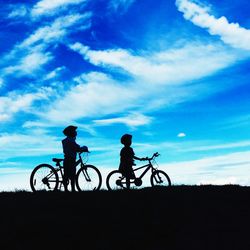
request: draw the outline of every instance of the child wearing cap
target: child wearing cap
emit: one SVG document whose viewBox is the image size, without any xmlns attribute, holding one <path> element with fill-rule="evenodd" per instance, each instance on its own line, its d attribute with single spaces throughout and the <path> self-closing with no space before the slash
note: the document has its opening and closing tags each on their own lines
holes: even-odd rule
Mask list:
<svg viewBox="0 0 250 250">
<path fill-rule="evenodd" d="M 70 179 L 71 185 L 71 190 L 75 192 L 75 185 L 76 165 L 76 160 L 77 152 L 81 152 L 82 148 L 75 142 L 77 134 L 77 130 L 76 132 L 77 127 L 75 126 L 70 125 L 63 130 L 63 132 L 66 137 L 66 138 L 62 140 L 63 151 L 64 155 L 64 160 L 63 164 L 64 168 L 64 183 L 65 191 L 68 191 L 68 183 Z"/>
<path fill-rule="evenodd" d="M 139 160 L 144 160 L 144 158 L 140 158 L 135 156 L 135 154 L 133 150 L 134 149 L 130 147 L 132 143 L 132 135 L 128 134 L 124 134 L 121 138 L 121 143 L 125 146 L 121 149 L 120 154 L 120 161 L 119 170 L 126 179 L 126 185 L 128 190 L 130 187 L 130 179 L 134 179 L 135 177 L 134 172 L 132 166 L 136 164 L 134 164 L 134 159 Z"/>
</svg>

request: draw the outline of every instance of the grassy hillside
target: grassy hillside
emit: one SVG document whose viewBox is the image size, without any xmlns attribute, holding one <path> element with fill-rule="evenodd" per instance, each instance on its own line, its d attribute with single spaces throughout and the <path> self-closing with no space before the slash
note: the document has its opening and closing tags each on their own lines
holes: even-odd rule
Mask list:
<svg viewBox="0 0 250 250">
<path fill-rule="evenodd" d="M 0 193 L 1 225 L 0 231 L 1 239 L 0 244 L 2 249 L 100 249 L 104 250 L 119 249 L 150 249 L 154 250 L 169 249 L 250 249 L 250 187 L 228 186 L 177 186 L 169 188 L 151 188 L 129 191 L 107 191 L 72 193 L 59 192 L 55 193 L 31 193 L 27 192 L 5 193 Z"/>
</svg>

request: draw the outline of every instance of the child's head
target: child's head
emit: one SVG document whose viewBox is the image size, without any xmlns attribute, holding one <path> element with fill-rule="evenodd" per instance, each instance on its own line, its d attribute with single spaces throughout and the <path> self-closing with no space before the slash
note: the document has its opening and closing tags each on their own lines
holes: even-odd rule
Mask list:
<svg viewBox="0 0 250 250">
<path fill-rule="evenodd" d="M 122 139 L 120 139 L 122 144 L 125 146 L 130 146 L 132 143 L 132 135 L 128 134 L 124 134 L 121 138 Z"/>
<path fill-rule="evenodd" d="M 76 137 L 77 135 L 77 130 L 76 132 L 77 127 L 75 126 L 69 125 L 71 126 L 66 127 L 63 131 L 64 135 L 70 137 Z"/>
</svg>

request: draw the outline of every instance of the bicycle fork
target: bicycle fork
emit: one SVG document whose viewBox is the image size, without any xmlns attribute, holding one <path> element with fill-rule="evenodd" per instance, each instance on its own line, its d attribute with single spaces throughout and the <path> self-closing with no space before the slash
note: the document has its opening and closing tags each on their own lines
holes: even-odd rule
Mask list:
<svg viewBox="0 0 250 250">
<path fill-rule="evenodd" d="M 91 180 L 87 171 L 85 167 L 82 171 L 83 174 L 87 182 L 91 182 Z"/>
<path fill-rule="evenodd" d="M 163 183 L 162 179 L 158 173 L 156 173 L 154 177 L 156 182 L 156 183 L 161 184 L 159 183 Z"/>
</svg>

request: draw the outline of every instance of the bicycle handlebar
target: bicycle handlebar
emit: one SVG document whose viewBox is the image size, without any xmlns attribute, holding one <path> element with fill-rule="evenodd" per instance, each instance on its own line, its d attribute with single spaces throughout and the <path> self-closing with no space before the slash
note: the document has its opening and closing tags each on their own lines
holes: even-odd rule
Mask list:
<svg viewBox="0 0 250 250">
<path fill-rule="evenodd" d="M 156 154 L 155 152 L 151 158 L 147 157 L 146 156 L 145 160 L 150 161 L 159 156 L 160 155 L 157 151 Z"/>
</svg>

